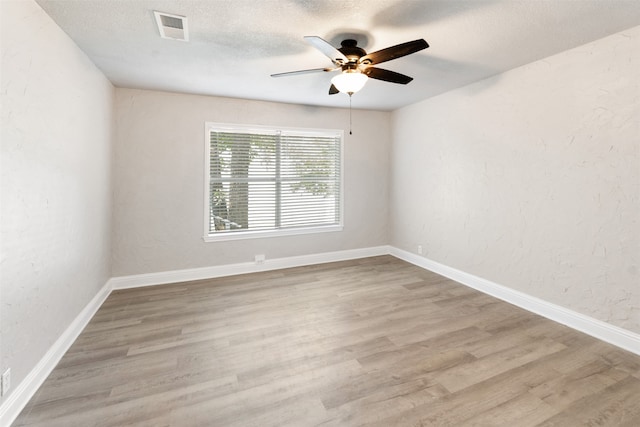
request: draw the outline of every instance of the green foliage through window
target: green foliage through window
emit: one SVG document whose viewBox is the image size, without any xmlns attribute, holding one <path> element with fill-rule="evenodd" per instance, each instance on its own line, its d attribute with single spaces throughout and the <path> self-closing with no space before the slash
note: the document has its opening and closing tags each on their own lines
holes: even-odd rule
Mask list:
<svg viewBox="0 0 640 427">
<path fill-rule="evenodd" d="M 209 129 L 209 235 L 242 231 L 257 231 L 341 225 L 341 155 L 342 133 L 335 131 L 280 130 L 262 128 L 258 129 L 221 127 L 211 125 Z"/>
</svg>

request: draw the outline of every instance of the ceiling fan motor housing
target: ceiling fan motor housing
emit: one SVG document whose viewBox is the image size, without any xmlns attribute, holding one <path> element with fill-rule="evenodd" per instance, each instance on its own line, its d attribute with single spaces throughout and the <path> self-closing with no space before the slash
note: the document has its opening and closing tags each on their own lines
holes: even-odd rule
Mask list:
<svg viewBox="0 0 640 427">
<path fill-rule="evenodd" d="M 357 69 L 359 59 L 366 55 L 366 51 L 363 49 L 357 46 L 357 41 L 353 39 L 346 39 L 341 42 L 341 47 L 337 49 L 345 56 L 349 59 L 349 62 L 345 64 L 342 64 L 343 71 L 348 70 L 352 70 Z"/>
</svg>

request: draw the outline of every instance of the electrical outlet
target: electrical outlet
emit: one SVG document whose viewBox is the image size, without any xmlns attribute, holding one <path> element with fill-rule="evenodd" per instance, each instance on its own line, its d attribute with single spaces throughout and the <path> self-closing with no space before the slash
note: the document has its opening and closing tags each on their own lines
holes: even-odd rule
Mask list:
<svg viewBox="0 0 640 427">
<path fill-rule="evenodd" d="M 255 255 L 255 263 L 258 264 L 263 264 L 265 261 L 265 255 L 263 254 L 257 254 L 259 255 Z"/>
<path fill-rule="evenodd" d="M 7 368 L 5 372 L 2 374 L 1 379 L 1 395 L 4 395 L 3 396 L 7 394 L 10 388 L 11 384 L 11 380 L 10 378 L 11 372 L 10 368 Z"/>
<path fill-rule="evenodd" d="M 423 253 L 423 249 L 422 245 L 418 245 L 417 251 L 419 255 L 422 255 Z"/>
</svg>

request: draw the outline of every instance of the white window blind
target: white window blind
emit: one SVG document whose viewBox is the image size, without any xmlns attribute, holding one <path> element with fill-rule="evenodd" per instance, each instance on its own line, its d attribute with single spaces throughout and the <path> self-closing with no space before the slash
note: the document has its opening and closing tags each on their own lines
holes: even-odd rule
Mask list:
<svg viewBox="0 0 640 427">
<path fill-rule="evenodd" d="M 208 138 L 208 214 L 207 233 L 209 237 L 289 231 L 308 231 L 316 229 L 341 227 L 342 221 L 341 191 L 342 187 L 341 166 L 342 142 L 342 131 L 294 129 L 249 128 L 210 124 L 207 128 Z"/>
</svg>

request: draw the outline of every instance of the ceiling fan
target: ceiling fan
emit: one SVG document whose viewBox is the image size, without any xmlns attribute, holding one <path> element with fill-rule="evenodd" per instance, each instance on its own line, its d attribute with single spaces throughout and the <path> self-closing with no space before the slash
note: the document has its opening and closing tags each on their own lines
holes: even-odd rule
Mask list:
<svg viewBox="0 0 640 427">
<path fill-rule="evenodd" d="M 400 84 L 407 84 L 414 78 L 389 70 L 373 67 L 378 64 L 414 53 L 429 47 L 428 43 L 424 39 L 420 39 L 400 44 L 368 54 L 365 50 L 357 46 L 357 41 L 353 39 L 342 40 L 340 48 L 336 48 L 323 39 L 317 36 L 304 36 L 305 40 L 329 58 L 332 62 L 334 67 L 312 69 L 272 74 L 271 77 L 279 77 L 319 72 L 331 72 L 339 70 L 342 72 L 333 78 L 329 93 L 331 95 L 341 92 L 351 95 L 361 89 L 369 78 Z"/>
</svg>

